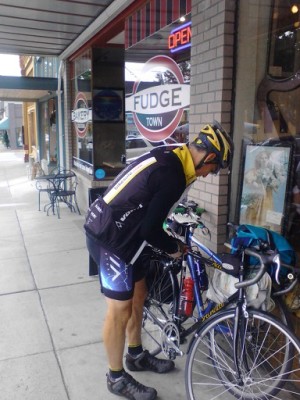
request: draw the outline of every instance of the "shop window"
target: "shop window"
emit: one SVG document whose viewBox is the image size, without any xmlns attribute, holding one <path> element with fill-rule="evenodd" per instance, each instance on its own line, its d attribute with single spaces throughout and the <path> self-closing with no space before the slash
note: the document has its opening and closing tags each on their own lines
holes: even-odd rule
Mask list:
<svg viewBox="0 0 300 400">
<path fill-rule="evenodd" d="M 23 142 L 23 135 L 22 128 L 20 127 L 16 128 L 15 127 L 16 143 L 18 148 L 23 148 L 24 143 Z"/>
<path fill-rule="evenodd" d="M 300 93 L 300 3 L 277 0 L 261 2 L 241 2 L 239 14 L 239 31 L 237 39 L 237 71 L 234 131 L 235 145 L 235 154 L 231 180 L 232 184 L 230 208 L 230 220 L 263 226 L 284 234 L 300 253 L 300 247 L 297 240 L 300 230 L 299 194 L 300 146 L 300 111 L 299 107 Z M 250 175 L 248 161 L 259 164 L 258 157 L 264 154 L 269 157 L 264 168 L 264 182 L 269 182 L 269 186 L 264 188 L 262 175 L 259 182 L 253 181 L 254 186 L 261 188 L 252 191 L 250 196 L 245 191 Z M 254 198 L 258 201 L 265 191 L 268 202 L 264 202 L 265 209 L 263 217 L 257 218 L 259 209 L 254 207 L 255 217 L 250 208 Z M 267 178 L 267 171 L 277 171 L 284 168 L 284 174 L 274 176 L 272 182 L 271 175 Z M 273 186 L 272 194 L 268 189 Z M 246 218 L 252 214 L 251 220 Z"/>
<path fill-rule="evenodd" d="M 57 61 L 57 57 L 50 57 L 39 56 L 35 57 L 35 76 L 37 77 L 41 77 L 56 78 L 58 74 Z"/>
<path fill-rule="evenodd" d="M 51 99 L 46 101 L 41 104 L 41 130 L 40 134 L 41 150 L 40 158 L 45 159 L 50 166 L 56 166 L 58 157 L 57 150 L 57 140 L 56 117 L 56 110 L 55 99 Z"/>
<path fill-rule="evenodd" d="M 187 143 L 189 134 L 190 76 L 191 72 L 190 53 L 191 25 L 189 12 L 172 21 L 166 26 L 162 26 L 151 32 L 144 29 L 146 22 L 142 19 L 137 20 L 133 17 L 127 22 L 128 38 L 128 47 L 125 52 L 125 74 L 126 100 L 125 104 L 126 114 L 126 159 L 130 160 L 159 144 Z M 130 28 L 134 22 L 136 24 L 135 28 L 137 33 L 136 37 L 130 34 Z M 145 19 L 148 11 L 146 7 L 143 14 Z M 167 15 L 163 20 L 167 21 Z M 134 145 L 137 151 L 133 151 Z"/>
<path fill-rule="evenodd" d="M 268 70 L 268 74 L 272 77 L 281 79 L 290 77 L 300 69 L 300 2 L 288 2 L 285 0 L 275 0 L 272 15 L 271 24 L 270 47 Z"/>
<path fill-rule="evenodd" d="M 88 50 L 72 62 L 72 79 L 71 83 L 72 95 L 72 109 L 71 113 L 73 144 L 73 164 L 85 171 L 91 172 L 93 160 L 93 132 L 92 128 L 91 93 L 91 50 Z"/>
</svg>

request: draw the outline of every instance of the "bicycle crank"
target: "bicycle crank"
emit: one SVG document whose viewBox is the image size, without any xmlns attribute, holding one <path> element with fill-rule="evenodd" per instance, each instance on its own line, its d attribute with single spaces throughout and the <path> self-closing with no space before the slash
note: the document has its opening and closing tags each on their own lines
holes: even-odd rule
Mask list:
<svg viewBox="0 0 300 400">
<path fill-rule="evenodd" d="M 176 325 L 172 322 L 167 322 L 161 332 L 161 338 L 162 350 L 165 356 L 169 359 L 174 360 L 178 355 L 182 357 L 184 353 L 179 349 L 180 342 L 180 338 L 179 331 Z"/>
</svg>

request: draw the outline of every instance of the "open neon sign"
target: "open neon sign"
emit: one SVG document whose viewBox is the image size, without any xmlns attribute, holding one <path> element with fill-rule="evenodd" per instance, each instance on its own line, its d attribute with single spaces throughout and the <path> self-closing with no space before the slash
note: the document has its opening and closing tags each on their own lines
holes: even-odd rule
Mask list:
<svg viewBox="0 0 300 400">
<path fill-rule="evenodd" d="M 191 22 L 189 22 L 185 24 L 172 30 L 168 38 L 168 47 L 171 52 L 172 53 L 191 47 Z"/>
</svg>

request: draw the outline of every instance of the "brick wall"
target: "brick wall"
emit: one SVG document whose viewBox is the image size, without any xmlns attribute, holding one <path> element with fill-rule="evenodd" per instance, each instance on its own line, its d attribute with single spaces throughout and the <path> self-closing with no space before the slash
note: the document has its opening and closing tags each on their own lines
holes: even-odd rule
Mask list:
<svg viewBox="0 0 300 400">
<path fill-rule="evenodd" d="M 231 132 L 231 116 L 233 101 L 234 47 L 234 37 L 236 1 L 230 0 L 192 0 L 192 37 L 191 60 L 191 91 L 190 114 L 189 120 L 190 124 L 190 140 L 192 140 L 203 125 L 217 119 L 227 131 Z M 207 212 L 203 217 L 211 232 L 211 238 L 207 243 L 213 251 L 222 251 L 226 235 L 226 228 L 229 198 L 229 181 L 227 173 L 223 172 L 217 176 L 198 179 L 189 191 L 189 197 L 198 202 L 200 206 L 205 208 Z"/>
</svg>

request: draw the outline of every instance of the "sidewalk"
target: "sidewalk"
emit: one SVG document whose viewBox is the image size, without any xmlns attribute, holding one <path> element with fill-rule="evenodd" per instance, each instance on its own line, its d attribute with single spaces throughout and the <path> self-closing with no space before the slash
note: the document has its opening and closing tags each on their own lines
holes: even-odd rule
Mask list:
<svg viewBox="0 0 300 400">
<path fill-rule="evenodd" d="M 107 365 L 102 339 L 102 326 L 105 310 L 105 300 L 99 292 L 99 285 L 97 277 L 88 277 L 88 256 L 83 228 L 84 215 L 73 214 L 66 208 L 61 207 L 61 219 L 38 210 L 38 197 L 34 182 L 28 180 L 22 152 L 16 152 L 0 147 L 0 337 L 0 400 L 115 400 L 119 398 L 106 391 L 106 377 Z M 158 400 L 185 399 L 184 374 L 185 357 L 176 361 L 177 369 L 166 376 L 146 373 L 138 373 L 134 376 L 144 384 L 156 387 L 159 394 Z"/>
</svg>

